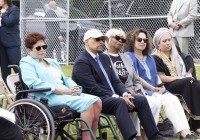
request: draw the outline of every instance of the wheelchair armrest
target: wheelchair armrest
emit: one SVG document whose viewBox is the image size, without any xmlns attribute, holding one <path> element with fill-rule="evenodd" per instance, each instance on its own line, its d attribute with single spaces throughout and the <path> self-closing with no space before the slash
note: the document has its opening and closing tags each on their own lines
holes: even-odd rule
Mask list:
<svg viewBox="0 0 200 140">
<path fill-rule="evenodd" d="M 37 92 L 43 92 L 50 91 L 52 89 L 49 87 L 45 88 L 43 88 L 33 89 L 24 90 L 22 91 L 30 93 Z"/>
<path fill-rule="evenodd" d="M 25 98 L 26 97 L 28 93 L 42 92 L 50 91 L 52 89 L 49 87 L 45 88 L 42 88 L 34 89 L 22 90 L 18 91 L 16 96 L 16 100 L 23 98 Z"/>
</svg>

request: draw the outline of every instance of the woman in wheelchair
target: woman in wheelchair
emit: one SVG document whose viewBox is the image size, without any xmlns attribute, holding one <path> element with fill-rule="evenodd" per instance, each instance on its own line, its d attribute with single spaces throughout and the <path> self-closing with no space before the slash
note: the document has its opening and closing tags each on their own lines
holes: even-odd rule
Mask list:
<svg viewBox="0 0 200 140">
<path fill-rule="evenodd" d="M 40 98 L 48 98 L 48 106 L 66 105 L 80 113 L 80 117 L 86 120 L 92 129 L 93 133 L 96 134 L 97 124 L 98 126 L 98 121 L 101 110 L 101 100 L 97 97 L 89 94 L 81 93 L 81 87 L 76 84 L 73 80 L 64 76 L 58 63 L 55 59 L 45 58 L 46 54 L 47 45 L 45 45 L 45 37 L 41 33 L 35 32 L 31 32 L 26 36 L 25 41 L 25 45 L 29 54 L 29 55 L 21 59 L 20 63 L 20 67 L 22 75 L 22 79 L 25 84 L 31 89 L 51 87 L 51 91 L 39 93 L 34 93 L 34 100 L 40 100 Z M 82 137 L 83 140 L 88 140 L 92 139 L 89 132 L 83 132 Z M 85 124 L 81 123 L 82 127 L 85 128 Z"/>
</svg>

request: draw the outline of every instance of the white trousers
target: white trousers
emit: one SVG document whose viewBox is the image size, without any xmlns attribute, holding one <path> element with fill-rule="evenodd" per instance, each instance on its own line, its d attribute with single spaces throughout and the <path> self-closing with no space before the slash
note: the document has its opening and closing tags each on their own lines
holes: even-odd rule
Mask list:
<svg viewBox="0 0 200 140">
<path fill-rule="evenodd" d="M 174 128 L 174 132 L 176 133 L 181 131 L 185 129 L 189 129 L 189 125 L 185 114 L 180 102 L 178 98 L 170 93 L 161 94 L 157 93 L 155 93 L 151 96 L 154 97 L 155 97 L 161 101 L 165 114 L 172 123 Z"/>
<path fill-rule="evenodd" d="M 148 102 L 152 113 L 156 124 L 157 124 L 159 119 L 159 115 L 162 104 L 160 100 L 160 99 L 150 96 L 146 96 Z"/>
<path fill-rule="evenodd" d="M 161 101 L 158 99 L 154 97 L 150 96 L 146 96 L 148 102 L 153 116 L 156 124 L 158 123 L 159 115 L 161 107 Z M 140 122 L 138 116 L 136 112 L 132 112 L 128 114 L 130 115 L 130 116 L 138 133 L 137 132 L 137 136 L 140 136 L 141 134 L 140 130 L 141 128 Z"/>
</svg>

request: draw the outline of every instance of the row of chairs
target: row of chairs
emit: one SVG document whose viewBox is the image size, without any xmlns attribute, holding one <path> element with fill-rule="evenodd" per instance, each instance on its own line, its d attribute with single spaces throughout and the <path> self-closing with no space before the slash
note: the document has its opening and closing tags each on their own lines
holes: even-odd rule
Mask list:
<svg viewBox="0 0 200 140">
<path fill-rule="evenodd" d="M 75 111 L 64 105 L 63 106 L 49 107 L 47 105 L 47 100 L 43 98 L 40 102 L 32 99 L 28 99 L 28 94 L 36 92 L 42 92 L 50 90 L 50 88 L 34 89 L 29 90 L 23 82 L 21 77 L 21 73 L 17 74 L 12 74 L 8 76 L 6 81 L 7 85 L 6 85 L 1 76 L 0 79 L 0 98 L 3 102 L 2 103 L 3 108 L 7 108 L 9 111 L 14 113 L 16 117 L 16 122 L 19 126 L 21 130 L 25 140 L 33 139 L 36 140 L 54 140 L 58 139 L 65 140 L 72 139 L 70 140 L 81 139 L 81 134 L 85 131 L 89 131 L 93 139 L 98 139 L 102 140 L 107 139 L 115 139 L 120 140 L 119 131 L 116 124 L 115 117 L 102 114 L 100 115 L 98 129 L 98 135 L 96 138 L 91 129 L 86 121 L 80 118 L 80 114 Z M 178 96 L 182 103 L 183 107 L 186 112 L 188 119 L 191 118 L 191 114 L 187 106 L 182 98 Z M 80 128 L 80 121 L 86 124 L 87 128 Z M 109 130 L 109 136 L 112 135 L 112 138 L 108 137 L 108 128 Z M 18 66 L 12 65 L 11 68 L 16 67 L 18 68 Z"/>
<path fill-rule="evenodd" d="M 58 139 L 65 140 L 77 140 L 82 139 L 82 132 L 89 131 L 91 135 L 94 140 L 98 139 L 102 140 L 107 139 L 114 139 L 121 140 L 116 130 L 117 126 L 114 127 L 112 120 L 114 121 L 113 117 L 107 115 L 101 114 L 99 119 L 98 132 L 97 138 L 93 133 L 87 122 L 84 119 L 80 118 L 80 114 L 65 105 L 52 107 L 47 106 L 48 99 L 42 99 L 39 101 L 32 99 L 27 98 L 29 93 L 42 92 L 50 90 L 50 88 L 32 89 L 28 89 L 21 79 L 21 73 L 17 74 L 12 74 L 7 77 L 7 86 L 0 76 L 0 99 L 3 99 L 3 107 L 7 107 L 7 110 L 14 113 L 16 118 L 16 122 L 20 128 L 22 133 L 25 140 L 54 140 Z M 80 126 L 80 122 L 84 122 L 87 127 L 82 129 Z M 107 130 L 112 136 L 112 138 L 108 137 Z M 10 68 L 19 67 L 15 65 L 10 66 Z M 8 107 L 7 102 L 9 105 Z"/>
</svg>

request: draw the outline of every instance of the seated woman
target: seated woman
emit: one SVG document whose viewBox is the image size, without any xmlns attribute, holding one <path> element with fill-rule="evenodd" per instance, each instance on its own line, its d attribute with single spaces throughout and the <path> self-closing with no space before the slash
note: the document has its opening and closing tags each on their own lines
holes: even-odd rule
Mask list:
<svg viewBox="0 0 200 140">
<path fill-rule="evenodd" d="M 118 78 L 132 94 L 137 94 L 138 96 L 145 95 L 145 92 L 143 88 L 139 79 L 138 80 L 138 75 L 136 75 L 131 59 L 127 54 L 121 53 L 120 52 L 126 40 L 125 38 L 126 36 L 124 31 L 117 29 L 111 29 L 107 31 L 106 35 L 108 38 L 108 39 L 105 43 L 108 50 L 104 53 L 107 53 L 110 58 L 111 62 L 112 65 L 116 75 Z M 148 102 L 156 124 L 158 123 L 159 116 L 161 105 L 161 103 L 159 99 L 150 96 L 146 96 Z M 132 117 L 133 114 L 130 114 L 133 122 L 136 127 L 137 125 L 137 131 L 138 133 L 136 139 L 139 140 L 143 139 L 147 139 L 147 138 L 143 129 L 142 128 L 140 132 L 140 125 L 139 125 L 135 123 L 136 121 L 139 122 L 137 117 Z M 140 137 L 140 133 L 141 131 L 141 135 Z"/>
<path fill-rule="evenodd" d="M 161 28 L 156 31 L 156 32 L 153 39 L 153 43 L 154 45 L 157 49 L 154 54 L 154 58 L 156 62 L 157 70 L 162 82 L 166 83 L 165 85 L 167 90 L 171 91 L 173 93 L 179 94 L 183 97 L 186 102 L 188 107 L 193 115 L 194 118 L 199 119 L 197 120 L 191 119 L 191 128 L 195 130 L 196 132 L 200 132 L 200 110 L 199 108 L 200 104 L 199 99 L 200 101 L 200 93 L 199 95 L 200 87 L 200 82 L 192 77 L 192 75 L 191 71 L 186 71 L 186 67 L 182 59 L 177 50 L 175 45 L 172 40 L 172 35 L 169 30 L 169 29 L 165 28 Z"/>
<path fill-rule="evenodd" d="M 29 55 L 21 59 L 20 64 L 21 71 L 22 75 L 22 79 L 27 86 L 31 89 L 40 88 L 51 87 L 51 91 L 39 93 L 34 93 L 35 100 L 40 100 L 40 98 L 48 98 L 48 105 L 51 106 L 62 105 L 66 105 L 80 113 L 81 118 L 85 119 L 89 124 L 95 135 L 97 130 L 98 121 L 101 110 L 101 101 L 98 97 L 83 93 L 81 93 L 81 89 L 77 88 L 77 84 L 71 79 L 64 76 L 58 63 L 55 59 L 45 58 L 46 54 L 47 45 L 44 44 L 45 38 L 41 33 L 35 32 L 31 32 L 26 36 L 25 41 L 25 45 L 29 54 Z M 83 132 L 82 136 L 83 140 L 91 140 L 91 136 L 90 136 L 89 132 Z M 81 124 L 84 129 L 84 124 Z"/>
<path fill-rule="evenodd" d="M 175 133 L 180 133 L 181 137 L 186 138 L 196 138 L 196 136 L 192 134 L 190 130 L 189 129 L 189 125 L 186 118 L 184 111 L 177 97 L 172 94 L 166 90 L 164 86 L 157 87 L 157 85 L 161 83 L 161 81 L 157 74 L 156 65 L 154 60 L 152 56 L 150 55 L 151 51 L 151 39 L 150 35 L 146 30 L 142 29 L 136 29 L 127 33 L 127 39 L 126 43 L 124 47 L 125 51 L 129 51 L 127 53 L 131 58 L 137 73 L 138 73 L 143 86 L 146 92 L 149 96 L 152 96 L 160 100 L 163 106 L 164 111 L 166 115 L 172 123 L 174 128 Z"/>
</svg>

